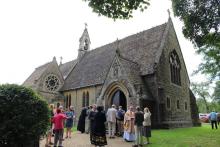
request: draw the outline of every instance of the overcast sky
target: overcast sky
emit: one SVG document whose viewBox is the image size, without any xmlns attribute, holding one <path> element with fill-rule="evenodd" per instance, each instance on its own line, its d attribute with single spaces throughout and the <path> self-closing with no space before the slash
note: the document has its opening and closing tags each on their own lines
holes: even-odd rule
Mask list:
<svg viewBox="0 0 220 147">
<path fill-rule="evenodd" d="M 39 66 L 48 62 L 52 61 L 53 56 L 56 56 L 58 62 L 60 62 L 60 57 L 63 56 L 63 62 L 67 62 L 76 58 L 79 44 L 79 39 L 84 29 L 84 23 L 88 23 L 88 29 L 90 37 L 92 49 L 114 41 L 139 32 L 161 24 L 167 22 L 168 18 L 167 9 L 171 9 L 171 5 L 170 0 L 151 0 L 151 4 L 147 10 L 143 13 L 138 11 L 134 13 L 134 18 L 127 20 L 114 20 L 93 13 L 90 7 L 88 7 L 86 3 L 81 0 L 1 0 L 0 3 L 0 69 L 0 84 L 5 83 L 11 83 L 22 84 L 27 77 Z M 188 71 L 191 81 L 198 81 L 201 77 L 191 77 L 192 71 L 196 69 L 201 60 L 199 56 L 194 53 L 193 45 L 187 40 L 183 36 L 181 31 L 182 27 L 182 23 L 176 18 L 174 18 L 172 12 L 171 15 L 176 31 Z"/>
</svg>

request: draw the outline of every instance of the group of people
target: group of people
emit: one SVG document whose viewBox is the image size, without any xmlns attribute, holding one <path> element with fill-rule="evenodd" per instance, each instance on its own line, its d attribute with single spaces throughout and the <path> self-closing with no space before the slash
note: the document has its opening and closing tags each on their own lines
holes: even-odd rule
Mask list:
<svg viewBox="0 0 220 147">
<path fill-rule="evenodd" d="M 62 142 L 64 139 L 64 126 L 66 129 L 66 134 L 65 138 L 71 138 L 71 130 L 73 126 L 75 115 L 74 109 L 73 106 L 70 106 L 67 111 L 64 111 L 63 107 L 59 105 L 58 105 L 56 109 L 54 109 L 54 105 L 51 104 L 50 107 L 51 119 L 50 123 L 51 122 L 50 128 L 48 131 L 46 141 L 46 147 L 50 147 L 50 145 L 54 145 L 54 147 L 62 147 Z M 52 136 L 54 136 L 54 143 L 52 143 Z"/>
<path fill-rule="evenodd" d="M 126 113 L 120 105 L 117 110 L 115 105 L 112 105 L 112 107 L 108 109 L 106 113 L 105 112 L 103 106 L 98 106 L 94 105 L 92 106 L 83 108 L 80 115 L 78 123 L 77 130 L 81 132 L 82 133 L 87 132 L 85 133 L 90 133 L 90 141 L 92 145 L 99 146 L 103 146 L 107 145 L 106 132 L 107 134 L 108 131 L 108 135 L 109 139 L 113 139 L 116 135 L 121 136 L 123 136 L 123 139 L 128 142 L 132 142 L 136 141 L 134 146 L 142 146 L 145 144 L 149 144 L 149 137 L 151 137 L 151 114 L 148 108 L 144 108 L 144 112 L 141 111 L 140 107 L 136 107 L 136 110 L 134 110 L 133 106 L 130 106 Z M 143 144 L 143 136 L 146 137 L 146 141 Z M 105 131 L 108 126 L 107 132 Z"/>
<path fill-rule="evenodd" d="M 82 110 L 78 121 L 77 130 L 83 133 L 90 133 L 90 141 L 92 145 L 99 146 L 103 146 L 107 145 L 107 141 L 106 134 L 108 134 L 109 139 L 113 139 L 116 135 L 118 136 L 122 136 L 125 141 L 130 142 L 135 142 L 135 146 L 142 146 L 145 144 L 149 144 L 149 137 L 151 137 L 151 114 L 148 108 L 144 108 L 144 112 L 141 111 L 140 107 L 136 107 L 136 110 L 134 110 L 133 106 L 130 106 L 126 113 L 120 105 L 117 110 L 116 106 L 114 104 L 105 112 L 103 106 L 97 106 L 94 104 L 93 106 L 85 107 Z M 75 117 L 75 114 L 73 106 L 70 106 L 67 111 L 64 111 L 63 107 L 58 105 L 55 110 L 53 105 L 50 105 L 51 117 L 51 125 L 50 129 L 47 134 L 46 147 L 52 145 L 55 147 L 62 147 L 62 143 L 65 138 L 71 138 L 71 129 L 73 125 Z M 54 143 L 52 143 L 51 138 L 54 134 Z M 64 138 L 64 127 L 66 128 L 66 134 Z M 146 141 L 143 143 L 143 136 L 146 137 Z"/>
</svg>

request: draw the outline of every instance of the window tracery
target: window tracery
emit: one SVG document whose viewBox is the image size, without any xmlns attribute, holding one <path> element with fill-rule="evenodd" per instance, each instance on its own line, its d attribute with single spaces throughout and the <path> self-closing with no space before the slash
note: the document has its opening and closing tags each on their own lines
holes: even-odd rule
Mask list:
<svg viewBox="0 0 220 147">
<path fill-rule="evenodd" d="M 176 52 L 177 51 L 172 51 L 174 52 L 171 52 L 169 60 L 170 64 L 171 80 L 172 83 L 179 85 L 181 85 L 181 78 L 180 73 L 181 67 L 179 58 Z"/>
<path fill-rule="evenodd" d="M 46 88 L 50 91 L 55 91 L 59 88 L 60 82 L 58 78 L 56 78 L 58 77 L 52 74 L 51 74 L 47 76 L 45 80 L 45 84 Z"/>
</svg>

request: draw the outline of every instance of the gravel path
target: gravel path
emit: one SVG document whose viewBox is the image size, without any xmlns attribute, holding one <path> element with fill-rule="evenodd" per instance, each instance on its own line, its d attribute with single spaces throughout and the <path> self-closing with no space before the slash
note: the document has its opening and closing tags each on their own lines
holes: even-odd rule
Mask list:
<svg viewBox="0 0 220 147">
<path fill-rule="evenodd" d="M 72 134 L 72 138 L 65 139 L 63 142 L 63 146 L 66 147 L 94 147 L 94 146 L 90 144 L 89 135 L 90 134 L 82 134 L 79 132 L 75 132 Z M 125 142 L 121 137 L 117 137 L 113 139 L 109 139 L 107 140 L 108 144 L 106 147 L 133 147 L 131 146 L 135 143 L 131 143 Z M 40 142 L 40 147 L 45 147 L 45 139 Z M 52 138 L 52 142 L 53 140 L 55 138 Z M 51 147 L 53 147 L 52 145 Z"/>
</svg>

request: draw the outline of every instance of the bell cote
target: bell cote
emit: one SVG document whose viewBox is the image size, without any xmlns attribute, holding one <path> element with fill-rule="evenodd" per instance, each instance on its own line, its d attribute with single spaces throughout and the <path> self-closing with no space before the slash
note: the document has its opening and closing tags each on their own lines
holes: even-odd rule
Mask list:
<svg viewBox="0 0 220 147">
<path fill-rule="evenodd" d="M 82 57 L 86 52 L 90 50 L 90 44 L 91 44 L 87 28 L 87 24 L 85 24 L 85 28 L 83 33 L 79 40 L 79 44 L 78 55 L 78 59 Z"/>
</svg>

